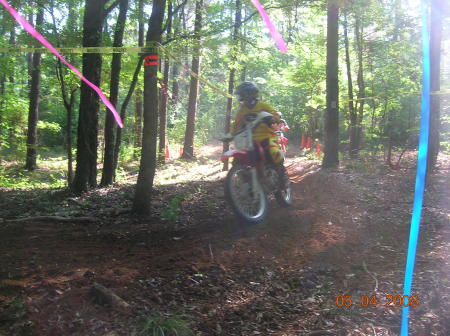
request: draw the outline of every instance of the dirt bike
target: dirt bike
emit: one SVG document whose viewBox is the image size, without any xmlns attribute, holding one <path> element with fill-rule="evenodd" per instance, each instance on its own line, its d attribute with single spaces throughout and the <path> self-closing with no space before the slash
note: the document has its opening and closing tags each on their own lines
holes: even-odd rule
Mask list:
<svg viewBox="0 0 450 336">
<path fill-rule="evenodd" d="M 253 131 L 260 123 L 265 122 L 273 118 L 272 114 L 264 111 L 257 114 L 249 114 L 246 118 L 247 124 L 244 129 L 234 134 L 221 139 L 223 141 L 229 141 L 233 140 L 235 149 L 230 150 L 222 154 L 221 160 L 224 161 L 233 158 L 233 165 L 226 176 L 225 183 L 225 193 L 236 215 L 242 220 L 247 223 L 258 223 L 264 220 L 268 214 L 268 196 L 273 194 L 279 205 L 283 207 L 291 206 L 293 199 L 290 180 L 286 176 L 286 181 L 282 182 L 281 177 L 275 166 L 267 158 L 264 148 L 257 142 L 253 141 Z"/>
</svg>

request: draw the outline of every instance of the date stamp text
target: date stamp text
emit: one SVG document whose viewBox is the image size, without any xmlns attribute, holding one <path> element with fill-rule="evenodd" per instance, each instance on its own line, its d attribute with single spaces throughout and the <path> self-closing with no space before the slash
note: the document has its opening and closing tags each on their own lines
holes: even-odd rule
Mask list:
<svg viewBox="0 0 450 336">
<path fill-rule="evenodd" d="M 336 295 L 335 302 L 338 307 L 350 307 L 356 305 L 363 307 L 385 306 L 388 307 L 415 307 L 419 306 L 419 297 L 416 295 L 397 295 L 387 294 L 382 297 L 375 295 L 361 295 L 358 297 L 353 297 L 350 295 Z"/>
</svg>

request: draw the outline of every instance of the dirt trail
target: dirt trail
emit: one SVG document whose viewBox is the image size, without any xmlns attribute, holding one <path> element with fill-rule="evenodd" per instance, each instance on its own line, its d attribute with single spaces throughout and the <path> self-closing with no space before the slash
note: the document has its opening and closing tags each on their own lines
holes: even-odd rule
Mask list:
<svg viewBox="0 0 450 336">
<path fill-rule="evenodd" d="M 401 308 L 388 305 L 389 296 L 401 295 L 414 184 L 414 169 L 390 170 L 382 165 L 370 163 L 343 167 L 332 171 L 319 169 L 316 161 L 293 155 L 286 163 L 294 185 L 295 201 L 291 210 L 281 209 L 272 201 L 268 220 L 260 225 L 246 227 L 238 224 L 224 201 L 220 170 L 198 182 L 159 186 L 155 192 L 154 213 L 151 218 L 137 218 L 124 214 L 105 213 L 101 210 L 107 204 L 120 208 L 129 203 L 132 187 L 122 187 L 94 193 L 81 200 L 83 213 L 99 219 L 92 223 L 15 223 L 6 221 L 0 224 L 1 243 L 0 248 L 0 335 L 137 335 L 141 329 L 142 319 L 149 316 L 171 316 L 181 312 L 196 335 L 397 335 L 399 331 Z M 419 307 L 411 308 L 411 335 L 450 335 L 450 326 L 445 312 L 449 311 L 450 276 L 449 255 L 449 187 L 448 170 L 440 170 L 432 177 L 425 208 L 413 290 L 420 302 Z M 101 283 L 130 304 L 129 311 L 121 311 L 96 302 L 90 292 L 93 282 Z M 0 199 L 2 210 L 0 217 L 11 219 L 19 216 L 25 193 L 4 190 Z M 174 220 L 166 220 L 163 215 L 176 195 L 186 195 Z M 349 295 L 353 305 L 338 307 L 335 299 L 341 295 Z M 377 299 L 377 304 L 362 306 L 360 299 L 365 297 Z M 441 168 L 449 169 L 449 159 L 442 157 Z M 174 172 L 167 170 L 160 175 L 176 176 Z M 56 198 L 55 203 L 68 202 Z M 414 165 L 414 156 L 407 162 Z"/>
</svg>

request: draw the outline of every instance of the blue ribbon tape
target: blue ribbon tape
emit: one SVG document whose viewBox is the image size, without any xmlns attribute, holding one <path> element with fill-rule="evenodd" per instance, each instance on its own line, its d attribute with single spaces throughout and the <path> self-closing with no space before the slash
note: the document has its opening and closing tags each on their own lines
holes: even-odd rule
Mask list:
<svg viewBox="0 0 450 336">
<path fill-rule="evenodd" d="M 417 168 L 413 209 L 406 265 L 404 283 L 404 295 L 410 296 L 412 284 L 416 251 L 419 233 L 420 221 L 424 194 L 426 171 L 427 165 L 429 126 L 430 90 L 430 50 L 428 28 L 428 8 L 424 0 L 421 0 L 422 31 L 423 73 L 422 103 L 421 101 L 421 119 L 419 145 Z M 408 336 L 408 324 L 409 306 L 405 306 L 402 311 L 401 332 L 401 336 Z"/>
</svg>

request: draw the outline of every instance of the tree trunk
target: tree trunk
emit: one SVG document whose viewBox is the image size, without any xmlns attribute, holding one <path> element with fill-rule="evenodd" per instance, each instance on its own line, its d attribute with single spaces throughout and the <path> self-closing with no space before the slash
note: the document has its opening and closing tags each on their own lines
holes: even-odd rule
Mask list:
<svg viewBox="0 0 450 336">
<path fill-rule="evenodd" d="M 120 112 L 120 116 L 123 123 L 125 119 L 127 107 L 138 81 L 139 75 L 142 65 L 143 61 L 143 57 L 140 57 L 137 64 L 128 92 L 121 107 Z M 114 155 L 114 174 L 116 171 L 118 166 L 118 162 L 121 145 L 122 129 L 118 127 L 117 132 Z"/>
<path fill-rule="evenodd" d="M 157 76 L 158 62 L 151 61 L 150 65 L 146 65 L 144 69 L 144 112 L 143 139 L 140 166 L 133 205 L 133 212 L 143 215 L 148 215 L 150 212 L 150 204 L 156 165 L 156 147 L 158 119 L 158 99 Z M 152 13 L 149 22 L 149 26 L 146 39 L 148 46 L 153 42 L 161 42 L 161 35 L 162 23 L 164 16 L 165 4 L 166 0 L 154 0 L 153 3 Z M 153 54 L 149 55 L 158 57 L 158 50 L 155 50 Z"/>
<path fill-rule="evenodd" d="M 172 78 L 172 102 L 173 104 L 177 104 L 179 95 L 179 80 L 180 68 L 178 63 L 177 62 L 173 62 L 171 78 Z M 176 36 L 180 33 L 181 19 L 181 15 L 177 13 L 174 19 L 174 35 Z"/>
<path fill-rule="evenodd" d="M 365 95 L 365 85 L 363 73 L 363 31 L 360 19 L 357 15 L 355 23 L 355 36 L 357 49 L 358 59 L 358 72 L 357 76 L 358 90 L 358 107 L 357 124 L 355 144 L 355 150 L 352 156 L 356 156 L 361 148 L 362 136 L 362 124 L 364 111 Z"/>
<path fill-rule="evenodd" d="M 161 99 L 159 125 L 159 156 L 158 158 L 160 163 L 165 163 L 166 134 L 167 130 L 167 112 L 168 90 L 169 75 L 170 65 L 170 59 L 166 56 L 164 60 L 163 81 L 163 86 L 161 89 Z M 168 39 L 171 37 L 172 23 L 172 2 L 169 2 L 168 9 L 168 17 L 166 38 Z"/>
<path fill-rule="evenodd" d="M 401 18 L 400 20 L 401 12 L 401 1 L 399 0 L 395 0 L 394 5 L 393 3 L 394 9 L 394 29 L 392 39 L 394 41 L 398 41 L 400 28 L 401 28 Z"/>
<path fill-rule="evenodd" d="M 133 153 L 134 157 L 138 157 L 138 151 L 140 151 L 142 146 L 142 126 L 143 108 L 142 89 L 138 88 L 136 91 L 135 100 L 135 124 L 134 122 L 135 135 L 134 148 Z M 138 45 L 143 47 L 144 43 L 144 0 L 139 0 L 138 5 Z"/>
<path fill-rule="evenodd" d="M 188 112 L 186 124 L 186 129 L 184 142 L 183 155 L 183 159 L 192 159 L 194 156 L 194 151 L 193 147 L 194 143 L 195 123 L 197 108 L 198 84 L 198 78 L 195 76 L 191 76 L 190 83 L 189 93 Z M 200 44 L 201 40 L 200 33 L 202 26 L 202 16 L 203 0 L 196 0 L 196 11 L 194 33 L 195 37 L 192 61 L 192 71 L 195 73 L 200 75 L 200 58 L 201 60 L 200 52 L 201 48 Z"/>
<path fill-rule="evenodd" d="M 145 23 L 144 20 L 144 0 L 139 0 L 138 5 L 138 44 L 139 46 L 143 46 L 145 41 L 144 40 L 144 36 L 145 33 L 144 28 Z"/>
<path fill-rule="evenodd" d="M 60 60 L 58 60 L 57 67 L 57 76 L 61 86 L 62 96 L 64 105 L 67 113 L 66 122 L 66 135 L 67 157 L 67 184 L 70 189 L 73 179 L 73 166 L 72 143 L 72 129 L 73 111 L 75 100 L 75 93 L 79 88 L 74 88 L 70 94 L 70 96 L 68 96 L 63 76 L 63 72 L 62 65 Z"/>
<path fill-rule="evenodd" d="M 231 96 L 233 94 L 234 86 L 235 74 L 236 70 L 235 65 L 237 62 L 237 55 L 238 51 L 237 48 L 239 47 L 238 38 L 239 30 L 241 25 L 242 15 L 241 11 L 242 9 L 242 4 L 240 0 L 236 0 L 235 18 L 234 29 L 232 39 L 233 42 L 231 46 L 231 61 L 232 67 L 230 68 L 228 88 L 228 92 Z M 230 133 L 232 106 L 232 98 L 228 98 L 227 103 L 225 119 L 225 133 Z M 223 152 L 229 151 L 229 142 L 223 142 Z M 230 161 L 226 160 L 223 165 L 223 171 L 227 171 L 229 168 L 229 162 Z"/>
<path fill-rule="evenodd" d="M 246 54 L 247 50 L 247 43 L 245 42 L 246 36 L 246 31 L 245 26 L 244 26 L 241 33 L 242 35 L 242 39 L 240 42 L 241 52 L 242 54 Z M 247 68 L 246 61 L 242 62 L 242 60 L 240 63 L 242 68 L 239 77 L 240 77 L 240 81 L 243 82 L 246 80 L 247 74 Z M 247 16 L 245 6 L 243 11 L 244 13 L 244 17 Z"/>
<path fill-rule="evenodd" d="M 73 179 L 73 166 L 72 143 L 72 129 L 73 111 L 75 100 L 75 94 L 79 87 L 74 87 L 69 94 L 64 77 L 66 69 L 62 64 L 61 60 L 58 58 L 56 66 L 56 73 L 61 89 L 61 94 L 63 101 L 63 103 L 67 113 L 66 120 L 66 139 L 67 161 L 67 184 L 70 189 Z M 77 13 L 73 2 L 69 3 L 68 10 L 67 27 L 70 29 L 75 29 L 75 25 Z M 57 26 L 55 15 L 55 4 L 53 0 L 51 0 L 51 14 L 52 18 L 54 35 L 55 37 L 59 36 Z M 73 63 L 73 58 L 69 55 L 67 58 L 68 62 Z M 56 43 L 58 49 L 60 46 L 60 42 L 58 39 Z"/>
<path fill-rule="evenodd" d="M 72 139 L 72 127 L 73 113 L 73 109 L 75 101 L 75 89 L 71 94 L 70 99 L 69 106 L 67 109 L 67 126 L 66 130 L 67 134 L 66 136 L 67 146 L 67 156 L 68 160 L 67 165 L 68 163 L 67 184 L 69 188 L 70 188 L 73 181 L 73 170 Z"/>
<path fill-rule="evenodd" d="M 225 125 L 224 130 L 225 134 L 229 133 L 231 128 L 232 103 L 233 99 L 231 98 L 227 98 L 227 102 L 225 120 Z M 236 69 L 231 67 L 229 75 L 228 88 L 228 92 L 229 94 L 233 94 L 234 86 L 235 75 Z M 223 151 L 224 153 L 229 150 L 230 146 L 230 142 L 226 141 L 224 142 L 223 143 Z M 228 159 L 224 161 L 222 170 L 226 172 L 229 168 L 229 161 Z"/>
<path fill-rule="evenodd" d="M 183 67 L 182 71 L 182 75 L 183 81 L 180 82 L 180 90 L 183 94 L 183 96 L 188 96 L 189 94 L 189 89 L 190 85 L 185 82 L 188 82 L 184 79 L 189 75 L 189 72 Z M 183 62 L 184 65 L 189 63 L 190 60 L 189 55 L 190 50 L 188 44 L 184 44 L 182 47 L 182 54 L 184 55 Z M 189 14 L 185 13 L 185 9 L 183 6 L 182 17 L 182 22 L 183 32 L 188 33 L 187 24 Z"/>
<path fill-rule="evenodd" d="M 30 171 L 32 171 L 37 168 L 37 147 L 38 143 L 37 138 L 37 127 L 39 107 L 40 97 L 41 57 L 41 53 L 34 52 L 32 58 L 31 83 L 30 87 L 29 102 L 28 124 L 27 137 L 27 146 L 26 163 L 25 168 Z M 39 1 L 36 5 L 38 6 L 38 10 L 36 18 L 36 26 L 38 27 L 42 26 L 44 18 L 44 9 Z"/>
<path fill-rule="evenodd" d="M 114 181 L 115 174 L 114 157 L 116 132 L 117 126 L 113 115 L 107 111 L 105 115 L 104 141 L 105 143 L 103 169 L 101 184 L 103 186 L 111 185 Z M 114 53 L 112 57 L 111 67 L 110 90 L 110 97 L 109 99 L 113 106 L 117 105 L 119 90 L 119 84 L 121 69 L 121 63 L 122 53 Z M 120 0 L 119 13 L 116 25 L 113 41 L 113 47 L 122 47 L 123 38 L 128 8 L 128 0 Z"/>
<path fill-rule="evenodd" d="M 86 192 L 91 188 L 96 187 L 97 167 L 98 129 L 99 98 L 96 92 L 83 82 L 81 82 L 78 128 L 77 151 L 77 164 L 72 189 L 77 195 Z M 102 25 L 104 17 L 104 8 L 105 0 L 86 0 L 83 25 L 83 47 L 96 47 L 100 46 L 102 39 Z M 102 60 L 101 54 L 87 53 L 83 54 L 82 61 L 83 76 L 95 85 L 99 87 L 100 83 Z"/>
<path fill-rule="evenodd" d="M 336 167 L 339 163 L 339 158 L 338 154 L 339 148 L 339 100 L 338 65 L 338 23 L 339 9 L 334 0 L 328 0 L 327 7 L 327 51 L 326 74 L 326 91 L 327 89 L 326 100 L 327 108 L 325 116 L 325 128 L 324 151 L 324 156 L 322 164 L 323 168 Z"/>
<path fill-rule="evenodd" d="M 12 46 L 16 46 L 16 37 L 15 24 L 16 23 L 12 22 L 11 27 L 9 41 L 9 45 Z M 14 83 L 15 82 L 13 73 L 10 77 L 9 75 L 9 81 L 10 83 Z"/>
<path fill-rule="evenodd" d="M 30 52 L 29 51 L 26 55 L 27 64 L 28 80 L 28 89 L 30 89 L 31 85 L 32 71 L 33 67 L 32 64 L 33 58 L 33 54 Z M 31 13 L 29 14 L 29 18 L 28 20 L 31 25 L 34 25 L 34 17 L 33 13 Z M 12 83 L 14 80 L 10 82 Z M 29 46 L 32 47 L 32 45 Z"/>
<path fill-rule="evenodd" d="M 440 91 L 440 70 L 441 48 L 443 21 L 444 0 L 432 0 L 431 11 L 430 47 L 430 91 Z M 427 171 L 431 170 L 436 166 L 440 143 L 440 95 L 435 95 L 431 94 L 430 99 L 429 135 L 428 144 Z"/>
<path fill-rule="evenodd" d="M 178 64 L 175 62 L 174 62 L 172 70 L 172 100 L 175 105 L 178 101 L 179 93 L 179 85 L 178 80 L 180 68 Z"/>
<path fill-rule="evenodd" d="M 350 121 L 349 138 L 349 154 L 352 159 L 356 156 L 358 150 L 356 141 L 357 133 L 357 115 L 354 104 L 353 99 L 353 87 L 351 69 L 351 63 L 349 49 L 349 44 L 347 26 L 347 16 L 345 12 L 344 17 L 344 25 L 343 23 L 344 31 L 344 35 L 345 53 L 347 73 L 348 88 L 349 104 L 349 117 Z"/>
<path fill-rule="evenodd" d="M 168 56 L 164 60 L 163 83 L 161 90 L 161 96 L 159 126 L 159 140 L 158 161 L 161 163 L 165 163 L 165 150 L 166 144 L 167 120 L 167 116 L 168 86 L 169 66 L 170 62 Z"/>
<path fill-rule="evenodd" d="M 139 148 L 141 148 L 142 142 L 142 110 L 143 106 L 142 97 L 142 91 L 139 87 L 136 91 L 135 109 L 136 107 L 135 115 L 136 117 L 134 127 L 135 130 L 139 130 L 135 138 L 135 144 L 138 143 Z M 140 70 L 142 66 L 143 61 L 142 57 L 140 57 L 137 64 L 129 89 L 120 110 L 120 114 L 122 121 L 124 121 L 128 104 L 138 83 Z M 138 5 L 138 46 L 144 46 L 144 0 L 139 0 Z M 121 150 L 122 128 L 117 128 L 114 150 L 114 178 L 117 170 L 120 151 Z M 136 157 L 136 147 L 133 152 Z"/>
<path fill-rule="evenodd" d="M 142 145 L 142 109 L 143 105 L 142 96 L 142 91 L 143 90 L 140 89 L 136 90 L 135 99 L 135 111 L 134 132 L 134 145 L 135 149 L 140 149 Z"/>
</svg>

